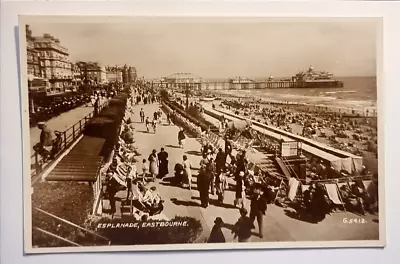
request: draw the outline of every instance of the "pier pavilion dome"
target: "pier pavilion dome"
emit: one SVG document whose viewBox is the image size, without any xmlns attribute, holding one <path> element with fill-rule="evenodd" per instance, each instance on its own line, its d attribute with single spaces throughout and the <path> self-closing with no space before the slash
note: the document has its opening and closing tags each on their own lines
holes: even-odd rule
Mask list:
<svg viewBox="0 0 400 264">
<path fill-rule="evenodd" d="M 170 83 L 200 83 L 202 79 L 202 78 L 196 75 L 189 73 L 174 73 L 165 78 L 165 82 L 166 81 Z"/>
</svg>

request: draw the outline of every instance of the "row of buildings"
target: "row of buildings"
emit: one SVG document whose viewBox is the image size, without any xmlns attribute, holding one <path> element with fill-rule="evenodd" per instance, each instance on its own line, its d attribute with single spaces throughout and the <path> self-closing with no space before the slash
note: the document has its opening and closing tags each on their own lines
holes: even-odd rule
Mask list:
<svg viewBox="0 0 400 264">
<path fill-rule="evenodd" d="M 69 50 L 61 45 L 60 40 L 49 34 L 45 34 L 42 36 L 33 36 L 29 25 L 26 25 L 26 32 L 27 61 L 28 77 L 28 85 L 30 91 L 44 91 L 48 94 L 65 92 L 69 90 L 75 90 L 80 87 L 84 87 L 88 85 L 101 85 L 111 83 L 133 83 L 137 76 L 135 67 L 125 65 L 121 67 L 119 66 L 102 66 L 95 62 L 89 62 L 79 61 L 73 64 L 69 58 Z"/>
</svg>

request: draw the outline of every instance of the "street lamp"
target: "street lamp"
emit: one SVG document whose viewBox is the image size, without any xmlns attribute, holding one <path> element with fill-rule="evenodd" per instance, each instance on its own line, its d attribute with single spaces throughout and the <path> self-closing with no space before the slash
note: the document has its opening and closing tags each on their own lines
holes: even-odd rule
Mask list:
<svg viewBox="0 0 400 264">
<path fill-rule="evenodd" d="M 34 102 L 31 91 L 32 86 L 32 82 L 34 78 L 34 76 L 30 74 L 28 74 L 28 89 L 30 96 L 29 95 L 30 99 L 31 107 L 32 114 L 35 113 L 35 109 Z"/>
<path fill-rule="evenodd" d="M 189 82 L 190 82 L 188 78 L 186 81 L 186 110 L 188 110 L 189 106 Z"/>
</svg>

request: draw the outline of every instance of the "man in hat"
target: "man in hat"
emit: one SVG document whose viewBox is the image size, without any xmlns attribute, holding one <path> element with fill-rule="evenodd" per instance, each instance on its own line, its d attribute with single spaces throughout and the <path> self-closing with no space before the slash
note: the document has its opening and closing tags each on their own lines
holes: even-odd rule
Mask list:
<svg viewBox="0 0 400 264">
<path fill-rule="evenodd" d="M 254 189 L 254 193 L 251 199 L 250 212 L 250 217 L 254 225 L 254 220 L 257 219 L 257 221 L 259 228 L 259 235 L 261 239 L 263 236 L 262 230 L 263 232 L 263 216 L 265 215 L 267 208 L 267 203 L 266 198 L 262 189 L 262 188 L 261 184 L 256 183 Z"/>
<path fill-rule="evenodd" d="M 145 114 L 143 108 L 141 108 L 140 113 L 141 123 L 144 123 L 145 119 Z"/>
<path fill-rule="evenodd" d="M 42 158 L 47 158 L 47 156 L 51 154 L 52 146 L 53 146 L 54 134 L 52 130 L 43 122 L 39 122 L 37 127 L 41 130 L 40 137 L 40 142 L 38 143 L 34 146 L 34 150 L 40 153 L 44 157 Z M 52 158 L 54 157 L 49 157 Z"/>
<path fill-rule="evenodd" d="M 223 227 L 224 223 L 221 217 L 217 217 L 214 222 L 214 225 L 211 232 L 210 236 L 207 241 L 207 243 L 225 243 L 225 238 L 223 233 L 221 229 Z"/>
</svg>

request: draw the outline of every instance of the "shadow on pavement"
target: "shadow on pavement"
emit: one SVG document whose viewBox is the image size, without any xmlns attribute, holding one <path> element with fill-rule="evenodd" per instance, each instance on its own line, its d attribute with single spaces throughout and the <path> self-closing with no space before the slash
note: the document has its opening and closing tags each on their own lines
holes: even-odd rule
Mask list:
<svg viewBox="0 0 400 264">
<path fill-rule="evenodd" d="M 314 217 L 310 216 L 311 215 L 306 214 L 306 212 L 293 211 L 288 209 L 285 209 L 284 211 L 287 216 L 293 219 L 294 219 L 305 222 L 315 224 L 319 223 L 315 220 Z"/>
<path fill-rule="evenodd" d="M 178 149 L 181 147 L 174 145 L 169 145 L 171 144 L 167 145 L 166 146 L 166 147 L 173 148 L 178 148 Z"/>
<path fill-rule="evenodd" d="M 201 207 L 201 205 L 193 201 L 187 201 L 179 200 L 176 198 L 171 198 L 170 200 L 176 205 L 188 206 L 197 207 Z"/>
<path fill-rule="evenodd" d="M 179 184 L 176 184 L 172 182 L 168 182 L 164 181 L 159 183 L 161 184 L 161 185 L 174 187 L 182 189 L 184 189 L 188 190 L 188 187 L 183 187 Z M 198 190 L 197 187 L 196 187 L 192 185 L 191 191 L 192 190 Z"/>
<path fill-rule="evenodd" d="M 214 206 L 228 209 L 235 209 L 239 211 L 239 209 L 232 204 L 221 203 L 217 200 L 211 200 L 210 198 L 210 204 Z"/>
<path fill-rule="evenodd" d="M 223 228 L 225 228 L 232 231 L 235 229 L 235 226 L 231 224 L 225 223 L 224 221 Z M 259 234 L 255 232 L 251 232 L 251 235 L 254 236 L 259 237 Z M 238 217 L 239 219 L 239 216 Z"/>
<path fill-rule="evenodd" d="M 237 209 L 239 212 L 239 209 L 233 205 L 232 204 L 220 203 L 217 199 L 213 199 L 210 197 L 209 200 L 209 204 L 215 206 L 215 207 L 219 207 L 229 209 Z M 196 200 L 200 200 L 200 197 L 192 196 L 191 199 Z M 213 196 L 214 195 L 209 194 L 211 195 L 209 196 Z M 193 190 L 193 187 L 192 188 Z"/>
<path fill-rule="evenodd" d="M 203 154 L 199 151 L 186 151 L 186 154 L 198 156 L 201 156 Z"/>
<path fill-rule="evenodd" d="M 147 130 L 137 130 L 136 132 L 140 133 L 153 134 L 154 134 L 154 133 L 146 131 Z"/>
</svg>

